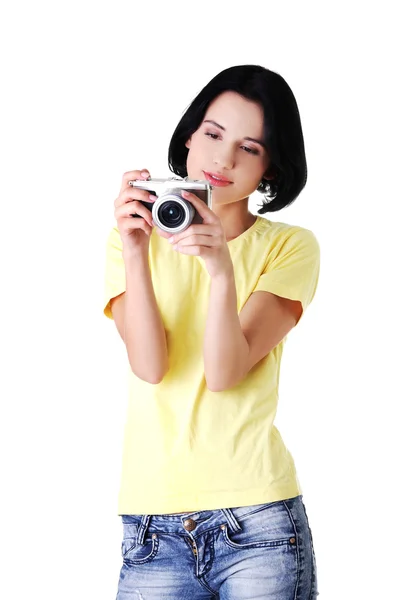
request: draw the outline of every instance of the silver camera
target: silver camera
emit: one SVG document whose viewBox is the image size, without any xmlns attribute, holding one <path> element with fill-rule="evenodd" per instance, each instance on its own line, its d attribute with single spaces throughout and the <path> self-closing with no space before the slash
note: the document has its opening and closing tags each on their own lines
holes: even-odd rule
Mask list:
<svg viewBox="0 0 400 600">
<path fill-rule="evenodd" d="M 139 201 L 151 212 L 154 223 L 161 229 L 167 232 L 177 233 L 185 230 L 193 223 L 201 223 L 204 221 L 192 204 L 181 196 L 181 191 L 186 190 L 196 195 L 211 209 L 212 203 L 212 187 L 207 180 L 181 179 L 173 177 L 165 179 L 157 178 L 145 180 L 137 180 L 129 181 L 130 186 L 149 191 L 150 193 L 159 197 L 155 202 Z M 136 214 L 132 217 L 141 217 Z"/>
</svg>

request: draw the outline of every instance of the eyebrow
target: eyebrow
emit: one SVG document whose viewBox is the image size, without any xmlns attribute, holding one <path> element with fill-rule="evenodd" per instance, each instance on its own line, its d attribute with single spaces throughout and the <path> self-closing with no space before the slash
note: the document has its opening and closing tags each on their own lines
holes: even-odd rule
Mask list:
<svg viewBox="0 0 400 600">
<path fill-rule="evenodd" d="M 266 146 L 263 141 L 249 137 L 244 137 L 245 140 L 254 142 L 260 145 L 265 149 L 267 149 Z M 226 131 L 226 130 L 223 126 L 212 120 L 205 120 L 204 123 L 210 123 L 214 125 L 218 128 L 222 130 L 222 131 Z"/>
</svg>

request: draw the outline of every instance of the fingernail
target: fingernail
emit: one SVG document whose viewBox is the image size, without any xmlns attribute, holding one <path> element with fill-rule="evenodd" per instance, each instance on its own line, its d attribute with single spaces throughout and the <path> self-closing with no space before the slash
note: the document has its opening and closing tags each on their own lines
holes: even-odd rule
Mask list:
<svg viewBox="0 0 400 600">
<path fill-rule="evenodd" d="M 146 178 L 149 177 L 149 173 L 146 171 L 142 171 L 141 174 L 141 176 Z"/>
<path fill-rule="evenodd" d="M 149 195 L 149 198 L 153 200 L 157 200 L 157 196 L 153 195 Z"/>
<path fill-rule="evenodd" d="M 172 244 L 174 241 L 174 237 L 172 237 L 174 236 L 170 237 L 168 241 Z"/>
</svg>

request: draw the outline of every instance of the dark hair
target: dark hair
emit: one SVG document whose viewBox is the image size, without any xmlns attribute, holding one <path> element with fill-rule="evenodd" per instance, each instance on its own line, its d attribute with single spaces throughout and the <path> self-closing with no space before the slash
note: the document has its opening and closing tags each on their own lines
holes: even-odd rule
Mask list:
<svg viewBox="0 0 400 600">
<path fill-rule="evenodd" d="M 307 167 L 301 122 L 297 102 L 291 89 L 282 76 L 259 65 L 244 65 L 227 68 L 214 77 L 200 92 L 186 110 L 172 135 L 168 152 L 168 164 L 173 173 L 181 177 L 188 176 L 186 165 L 188 149 L 184 144 L 200 126 L 210 103 L 224 91 L 235 91 L 243 97 L 260 105 L 264 113 L 264 140 L 271 162 L 267 175 L 274 175 L 273 179 L 268 180 L 263 178 L 257 190 L 265 196 L 258 214 L 277 211 L 293 203 L 304 187 L 307 179 Z"/>
</svg>

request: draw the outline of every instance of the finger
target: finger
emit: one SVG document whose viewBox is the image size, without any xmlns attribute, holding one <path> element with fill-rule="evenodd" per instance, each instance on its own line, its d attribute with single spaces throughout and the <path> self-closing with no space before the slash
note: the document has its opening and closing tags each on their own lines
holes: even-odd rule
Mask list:
<svg viewBox="0 0 400 600">
<path fill-rule="evenodd" d="M 148 236 L 152 233 L 152 226 L 148 224 L 148 222 L 143 219 L 132 219 L 130 216 L 125 218 L 121 218 L 118 223 L 118 228 L 121 233 L 129 234 L 136 230 L 142 229 Z M 131 227 L 133 223 L 135 226 Z"/>
<path fill-rule="evenodd" d="M 147 202 L 154 202 L 156 198 L 154 195 L 153 199 L 149 191 L 134 187 L 128 185 L 128 188 L 123 191 L 114 202 L 114 206 L 116 207 L 133 200 L 141 200 Z"/>
<path fill-rule="evenodd" d="M 214 236 L 202 235 L 194 235 L 184 238 L 179 239 L 181 240 L 176 240 L 174 236 L 168 241 L 174 246 L 183 247 L 192 246 L 215 247 L 220 245 L 220 242 Z"/>
<path fill-rule="evenodd" d="M 148 170 L 147 169 L 143 169 L 139 170 L 135 170 L 129 171 L 123 174 L 122 181 L 120 192 L 120 193 L 128 187 L 130 187 L 128 183 L 131 180 L 145 180 L 149 178 L 150 174 Z"/>
<path fill-rule="evenodd" d="M 171 238 L 173 234 L 165 231 L 161 229 L 157 226 L 155 226 L 156 231 L 159 236 L 164 238 L 167 239 Z"/>
<path fill-rule="evenodd" d="M 193 224 L 183 231 L 175 234 L 172 232 L 170 233 L 174 235 L 174 239 L 178 240 L 193 235 L 216 236 L 218 237 L 219 233 L 219 229 L 215 226 L 208 224 Z"/>
<path fill-rule="evenodd" d="M 157 226 L 155 227 L 158 234 L 162 237 L 169 239 L 173 236 L 175 240 L 180 240 L 189 235 L 196 234 L 207 235 L 211 236 L 213 235 L 218 236 L 218 231 L 215 227 L 211 228 L 209 224 L 195 224 L 190 226 L 182 232 L 176 233 L 172 232 L 167 232 L 161 229 Z"/>
<path fill-rule="evenodd" d="M 140 202 L 134 199 L 134 201 L 126 203 L 121 206 L 117 207 L 114 212 L 114 215 L 116 219 L 129 217 L 138 220 L 130 215 L 137 215 L 146 220 L 152 227 L 152 213 Z"/>
</svg>

